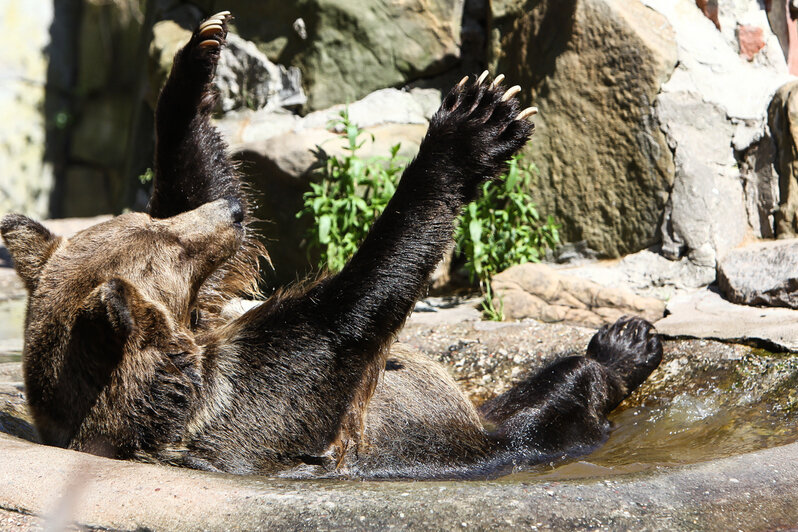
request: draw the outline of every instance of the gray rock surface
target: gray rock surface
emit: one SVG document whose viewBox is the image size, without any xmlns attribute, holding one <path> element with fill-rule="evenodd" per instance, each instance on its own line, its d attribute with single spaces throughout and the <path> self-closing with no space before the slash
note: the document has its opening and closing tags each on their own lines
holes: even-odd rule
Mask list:
<svg viewBox="0 0 798 532">
<path fill-rule="evenodd" d="M 437 74 L 454 65 L 460 54 L 461 33 L 464 0 L 407 0 L 400 2 L 385 0 L 315 0 L 287 3 L 281 0 L 262 0 L 258 2 L 233 0 L 229 2 L 212 2 L 212 9 L 229 9 L 235 17 L 236 29 L 242 37 L 256 42 L 261 50 L 275 63 L 297 67 L 301 70 L 308 99 L 307 111 L 324 109 L 336 104 L 355 101 L 378 89 L 403 85 L 412 80 Z"/>
<path fill-rule="evenodd" d="M 511 267 L 493 277 L 492 286 L 495 296 L 493 305 L 502 307 L 506 318 L 510 320 L 532 318 L 548 323 L 557 322 L 577 323 L 595 327 L 615 321 L 623 315 L 639 315 L 653 322 L 662 317 L 666 305 L 658 299 L 640 296 L 622 288 L 602 286 L 584 278 L 568 275 L 567 271 L 553 269 L 543 264 L 528 263 Z"/>
<path fill-rule="evenodd" d="M 665 92 L 659 96 L 657 103 L 658 113 L 671 146 L 674 150 L 675 178 L 662 226 L 662 253 L 673 260 L 686 255 L 694 264 L 711 268 L 715 266 L 717 257 L 722 256 L 742 240 L 748 225 L 742 184 L 730 142 L 734 129 L 720 108 L 689 92 Z"/>
<path fill-rule="evenodd" d="M 670 260 L 653 251 L 644 250 L 616 260 L 557 266 L 563 273 L 587 279 L 606 287 L 623 288 L 641 296 L 652 297 L 666 301 L 678 294 L 693 292 L 712 283 L 716 277 L 715 268 L 697 265 L 685 257 L 678 260 Z"/>
<path fill-rule="evenodd" d="M 736 304 L 798 309 L 798 239 L 756 243 L 730 251 L 718 266 L 718 281 L 720 289 L 728 300 Z"/>
<path fill-rule="evenodd" d="M 550 529 L 685 530 L 771 529 L 788 527 L 798 521 L 798 444 L 674 470 L 602 480 L 550 482 L 382 482 L 366 483 L 286 481 L 213 475 L 167 467 L 119 462 L 59 449 L 47 448 L 0 435 L 0 469 L 14 472 L 0 486 L 0 508 L 46 516 L 52 530 L 74 521 L 84 525 L 101 528 L 190 530 L 269 529 L 362 530 L 394 528 L 399 529 Z"/>
<path fill-rule="evenodd" d="M 757 236 L 770 237 L 773 233 L 772 212 L 779 201 L 776 174 L 772 165 L 773 149 L 765 119 L 767 105 L 776 89 L 790 78 L 778 40 L 770 29 L 764 7 L 761 2 L 724 0 L 719 3 L 720 30 L 697 8 L 693 0 L 642 0 L 645 4 L 665 16 L 673 29 L 678 47 L 678 65 L 657 99 L 657 115 L 674 153 L 675 179 L 662 222 L 663 253 L 670 258 L 687 257 L 698 265 L 712 267 L 751 230 Z M 740 54 L 739 28 L 743 26 L 761 30 L 764 47 L 749 61 Z"/>
<path fill-rule="evenodd" d="M 218 110 L 224 113 L 240 109 L 273 111 L 285 107 L 298 107 L 304 105 L 307 100 L 302 87 L 301 71 L 297 68 L 275 64 L 252 42 L 231 31 L 228 35 L 217 68 L 214 84 L 220 95 Z M 190 39 L 191 31 L 187 27 L 193 27 L 202 19 L 202 14 L 195 6 L 182 5 L 166 13 L 169 18 L 157 22 L 153 28 L 153 37 L 149 47 L 150 63 L 150 103 L 154 106 L 158 93 L 171 68 L 175 53 Z"/>
<path fill-rule="evenodd" d="M 252 42 L 245 40 L 233 33 L 229 33 L 221 55 L 214 82 L 219 91 L 221 112 L 226 112 L 244 107 L 251 109 L 297 107 L 304 105 L 307 100 L 302 88 L 300 70 L 295 67 L 286 67 L 272 63 Z"/>
<path fill-rule="evenodd" d="M 540 114 L 535 117 L 536 133 L 526 152 L 540 170 L 540 177 L 531 191 L 542 212 L 556 217 L 565 241 L 584 241 L 603 256 L 615 257 L 646 248 L 659 239 L 658 230 L 663 208 L 673 181 L 673 157 L 652 107 L 662 84 L 670 77 L 678 55 L 672 32 L 665 18 L 635 0 L 583 0 L 577 1 L 502 0 L 490 2 L 489 68 L 496 74 L 503 71 L 511 83 L 521 84 L 523 104 L 539 106 Z"/>
<path fill-rule="evenodd" d="M 798 235 L 798 82 L 792 82 L 784 85 L 777 91 L 768 109 L 769 124 L 777 150 L 776 165 L 780 178 L 779 186 L 780 202 L 778 210 L 775 214 L 775 234 L 780 237 L 793 237 Z"/>
<path fill-rule="evenodd" d="M 706 290 L 691 294 L 674 297 L 668 304 L 667 309 L 668 315 L 654 324 L 660 333 L 672 337 L 682 337 L 715 339 L 727 341 L 762 344 L 770 348 L 798 352 L 798 311 L 784 308 L 756 308 L 744 305 L 737 305 L 723 299 L 719 293 L 711 290 Z"/>
</svg>

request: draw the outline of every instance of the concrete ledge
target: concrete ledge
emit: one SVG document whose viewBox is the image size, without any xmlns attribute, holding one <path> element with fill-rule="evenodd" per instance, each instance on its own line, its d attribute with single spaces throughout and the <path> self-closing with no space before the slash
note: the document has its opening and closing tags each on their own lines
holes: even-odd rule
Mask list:
<svg viewBox="0 0 798 532">
<path fill-rule="evenodd" d="M 82 525 L 122 529 L 146 528 L 155 530 L 305 529 L 325 530 L 406 529 L 508 529 L 512 528 L 563 529 L 597 528 L 646 530 L 687 529 L 713 530 L 786 528 L 798 524 L 798 443 L 702 464 L 603 480 L 593 479 L 563 482 L 352 482 L 292 481 L 211 474 L 162 466 L 115 461 L 35 444 L 0 434 L 0 468 L 4 478 L 0 484 L 0 508 L 47 516 L 48 526 L 77 522 Z"/>
</svg>

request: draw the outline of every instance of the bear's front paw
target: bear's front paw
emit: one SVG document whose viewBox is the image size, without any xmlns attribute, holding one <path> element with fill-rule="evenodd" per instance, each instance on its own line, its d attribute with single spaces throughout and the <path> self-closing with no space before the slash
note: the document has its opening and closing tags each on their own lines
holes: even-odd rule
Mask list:
<svg viewBox="0 0 798 532">
<path fill-rule="evenodd" d="M 189 42 L 184 49 L 180 60 L 181 66 L 195 73 L 201 73 L 203 82 L 210 82 L 214 74 L 220 55 L 221 49 L 225 43 L 228 30 L 227 25 L 232 18 L 229 11 L 223 11 L 213 15 L 202 22 L 194 32 Z"/>
<path fill-rule="evenodd" d="M 496 177 L 506 169 L 507 160 L 523 147 L 534 131 L 534 125 L 528 119 L 538 111 L 534 106 L 521 110 L 517 97 L 522 89 L 516 85 L 506 90 L 502 83 L 505 75 L 499 75 L 491 82 L 487 81 L 488 71 L 473 80 L 466 76 L 448 94 L 431 120 L 429 129 L 423 148 L 429 151 L 460 178 L 465 178 L 466 184 L 473 185 Z"/>
<path fill-rule="evenodd" d="M 661 341 L 653 325 L 641 318 L 624 316 L 613 324 L 603 326 L 592 338 L 587 349 L 587 356 L 598 361 L 618 375 L 626 386 L 627 392 L 631 392 L 641 384 L 659 364 L 662 358 L 663 349 Z"/>
</svg>

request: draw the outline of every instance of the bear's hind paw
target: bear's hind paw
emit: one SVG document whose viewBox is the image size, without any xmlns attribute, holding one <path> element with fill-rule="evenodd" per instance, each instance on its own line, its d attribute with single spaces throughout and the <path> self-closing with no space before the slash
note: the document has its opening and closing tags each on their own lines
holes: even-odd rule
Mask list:
<svg viewBox="0 0 798 532">
<path fill-rule="evenodd" d="M 616 374 L 623 381 L 628 393 L 637 388 L 651 373 L 659 364 L 662 358 L 663 349 L 661 341 L 653 325 L 641 318 L 624 316 L 611 325 L 605 325 L 592 337 L 587 349 L 587 357 L 596 360 Z"/>
</svg>

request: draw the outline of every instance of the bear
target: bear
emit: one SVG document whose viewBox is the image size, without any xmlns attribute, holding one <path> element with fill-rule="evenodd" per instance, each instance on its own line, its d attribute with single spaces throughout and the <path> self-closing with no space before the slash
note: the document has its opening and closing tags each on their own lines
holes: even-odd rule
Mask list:
<svg viewBox="0 0 798 532">
<path fill-rule="evenodd" d="M 236 474 L 260 474 L 294 478 L 488 478 L 540 462 L 588 453 L 608 438 L 610 426 L 606 416 L 648 377 L 662 359 L 662 343 L 651 323 L 629 316 L 598 330 L 582 355 L 563 358 L 476 409 L 439 363 L 394 341 L 451 240 L 458 212 L 478 195 L 482 183 L 498 176 L 533 133 L 532 108 L 520 110 L 517 87 L 503 88 L 501 75 L 489 82 L 486 75 L 465 77 L 444 98 L 413 161 L 406 167 L 395 193 L 354 256 L 340 272 L 279 290 L 245 313 L 231 317 L 222 310 L 233 297 L 258 291 L 258 260 L 267 253 L 253 233 L 249 195 L 210 117 L 217 97 L 211 85 L 231 14 L 222 11 L 201 23 L 177 55 L 156 107 L 155 179 L 147 212 L 123 214 L 62 239 L 34 220 L 13 213 L 2 218 L 0 231 L 29 295 L 24 334 L 23 370 L 28 403 L 42 443 L 112 457 Z"/>
</svg>

